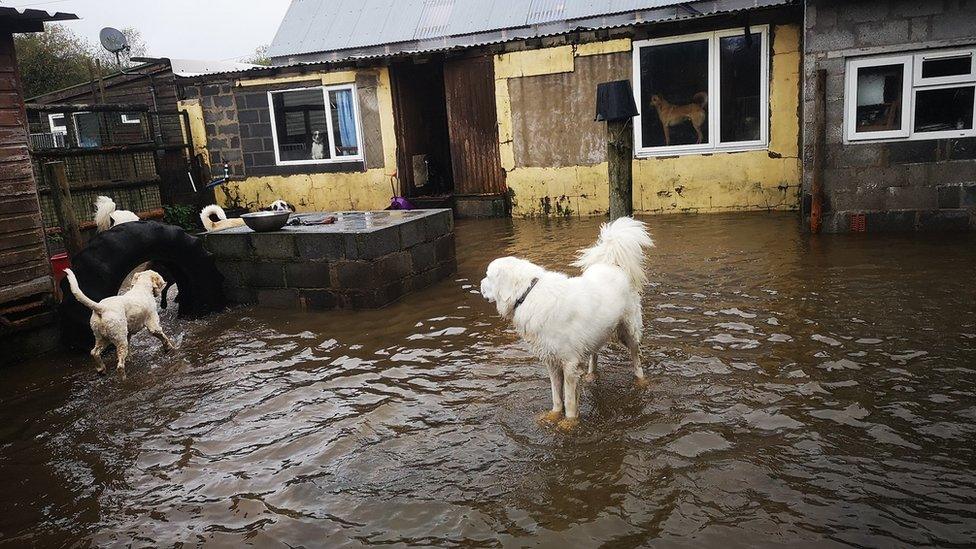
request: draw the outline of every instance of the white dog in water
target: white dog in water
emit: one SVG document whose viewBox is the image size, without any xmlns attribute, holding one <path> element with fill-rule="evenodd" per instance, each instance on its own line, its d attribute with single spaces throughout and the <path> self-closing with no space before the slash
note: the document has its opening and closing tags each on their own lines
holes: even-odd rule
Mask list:
<svg viewBox="0 0 976 549">
<path fill-rule="evenodd" d="M 647 279 L 644 269 L 644 249 L 652 247 L 653 243 L 644 223 L 626 217 L 602 226 L 598 242 L 593 246 L 581 251 L 573 265 L 582 268 L 582 276 L 574 277 L 550 271 L 523 259 L 505 256 L 491 262 L 481 283 L 481 293 L 490 302 L 494 302 L 500 315 L 510 319 L 519 334 L 549 370 L 552 394 L 552 410 L 542 416 L 544 420 L 557 421 L 565 411 L 565 418 L 558 424 L 563 428 L 572 428 L 578 420 L 578 385 L 584 364 L 588 364 L 587 380 L 594 380 L 598 352 L 614 337 L 628 348 L 638 385 L 646 383 L 640 357 L 639 344 L 643 328 L 640 296 Z"/>
<path fill-rule="evenodd" d="M 156 302 L 166 284 L 163 278 L 156 271 L 146 270 L 133 275 L 133 287 L 122 295 L 110 296 L 96 303 L 83 293 L 72 270 L 66 268 L 65 273 L 72 293 L 81 304 L 94 311 L 89 322 L 95 338 L 95 345 L 90 354 L 96 362 L 96 370 L 100 373 L 105 374 L 105 365 L 101 357 L 102 352 L 111 344 L 116 347 L 117 361 L 117 369 L 124 373 L 129 339 L 144 327 L 154 336 L 162 342 L 165 350 L 169 351 L 175 348 L 171 340 L 166 336 L 161 327 Z"/>
</svg>

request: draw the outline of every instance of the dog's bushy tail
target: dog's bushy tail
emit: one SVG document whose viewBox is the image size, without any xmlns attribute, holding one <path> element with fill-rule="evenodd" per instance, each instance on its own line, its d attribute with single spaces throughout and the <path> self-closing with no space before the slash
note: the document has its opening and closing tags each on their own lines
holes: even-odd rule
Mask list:
<svg viewBox="0 0 976 549">
<path fill-rule="evenodd" d="M 200 219 L 202 224 L 206 231 L 210 231 L 214 229 L 215 224 L 211 217 L 213 215 L 217 215 L 218 219 L 222 221 L 227 219 L 226 213 L 224 211 L 221 207 L 215 204 L 211 204 L 203 208 L 200 213 Z"/>
<path fill-rule="evenodd" d="M 599 264 L 619 267 L 626 273 L 634 289 L 641 292 L 648 279 L 644 269 L 645 256 L 644 249 L 655 246 L 644 223 L 629 217 L 622 217 L 610 223 L 602 224 L 599 239 L 595 245 L 580 251 L 574 265 L 580 267 L 585 272 L 588 268 Z"/>
<path fill-rule="evenodd" d="M 112 199 L 106 196 L 97 196 L 95 203 L 96 208 L 95 221 L 98 233 L 109 229 L 111 227 L 112 223 L 111 215 L 116 211 L 116 204 Z"/>
<path fill-rule="evenodd" d="M 92 300 L 82 292 L 79 286 L 75 275 L 71 269 L 65 269 L 64 272 L 68 280 L 71 291 L 79 303 L 90 309 L 97 314 L 103 314 L 104 309 L 100 304 Z"/>
</svg>

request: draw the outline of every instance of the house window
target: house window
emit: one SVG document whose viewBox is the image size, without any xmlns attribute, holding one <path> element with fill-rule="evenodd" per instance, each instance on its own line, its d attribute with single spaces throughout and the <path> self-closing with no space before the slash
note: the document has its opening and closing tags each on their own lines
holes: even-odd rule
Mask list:
<svg viewBox="0 0 976 549">
<path fill-rule="evenodd" d="M 752 27 L 747 34 L 745 29 L 730 30 L 634 42 L 634 61 L 635 94 L 641 114 L 633 121 L 637 156 L 669 155 L 685 153 L 757 149 L 765 147 L 768 140 L 768 52 L 766 27 Z"/>
<path fill-rule="evenodd" d="M 343 85 L 268 92 L 273 122 L 272 129 L 277 164 L 321 163 L 362 160 L 359 116 L 354 85 Z"/>
<path fill-rule="evenodd" d="M 845 104 L 846 134 L 847 140 L 917 140 L 975 136 L 976 98 L 976 49 L 855 59 L 848 60 Z"/>
<path fill-rule="evenodd" d="M 67 134 L 67 128 L 65 116 L 63 113 L 52 113 L 48 115 L 49 125 L 51 133 Z"/>
<path fill-rule="evenodd" d="M 93 148 L 101 146 L 101 123 L 99 114 L 94 112 L 77 112 L 72 115 L 74 121 L 76 142 L 79 147 L 86 148 Z"/>
</svg>

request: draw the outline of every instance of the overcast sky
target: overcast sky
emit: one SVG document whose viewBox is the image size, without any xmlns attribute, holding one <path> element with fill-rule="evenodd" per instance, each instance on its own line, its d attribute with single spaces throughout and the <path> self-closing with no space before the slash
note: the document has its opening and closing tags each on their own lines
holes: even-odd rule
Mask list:
<svg viewBox="0 0 976 549">
<path fill-rule="evenodd" d="M 0 0 L 0 6 L 68 12 L 78 15 L 80 20 L 63 23 L 93 43 L 98 45 L 98 33 L 102 27 L 110 26 L 118 28 L 133 27 L 140 31 L 150 56 L 220 60 L 231 60 L 248 56 L 260 45 L 270 43 L 289 4 L 288 0 L 23 0 Z"/>
</svg>

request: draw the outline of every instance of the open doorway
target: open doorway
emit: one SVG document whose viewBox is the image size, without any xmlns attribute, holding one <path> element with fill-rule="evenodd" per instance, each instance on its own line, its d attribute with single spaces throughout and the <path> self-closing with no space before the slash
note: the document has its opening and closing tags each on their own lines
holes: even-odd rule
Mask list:
<svg viewBox="0 0 976 549">
<path fill-rule="evenodd" d="M 394 64 L 390 68 L 394 97 L 394 108 L 397 125 L 397 169 L 402 193 L 420 207 L 453 207 L 454 184 L 442 61 L 432 59 L 421 62 L 408 61 Z"/>
</svg>

